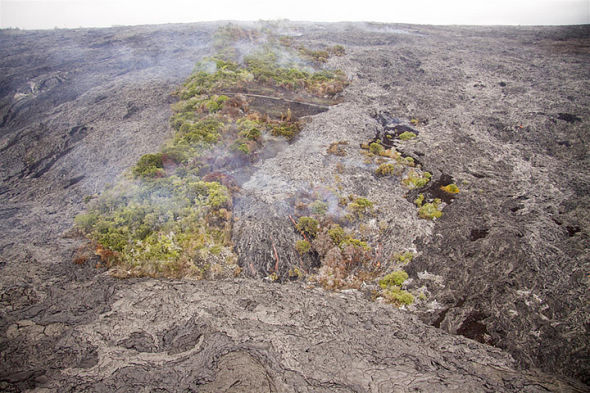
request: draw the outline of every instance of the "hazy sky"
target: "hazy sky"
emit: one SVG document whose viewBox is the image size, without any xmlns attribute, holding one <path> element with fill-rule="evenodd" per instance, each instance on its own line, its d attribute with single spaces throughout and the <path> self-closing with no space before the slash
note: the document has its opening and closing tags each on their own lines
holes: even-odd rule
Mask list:
<svg viewBox="0 0 590 393">
<path fill-rule="evenodd" d="M 282 19 L 316 21 L 364 21 L 433 24 L 480 24 L 539 25 L 590 24 L 590 0 L 413 0 L 398 1 L 368 0 L 352 1 L 338 0 L 299 0 L 295 1 L 267 0 L 250 1 L 242 0 L 210 0 L 204 1 L 174 0 L 118 0 L 0 0 L 0 27 L 17 27 L 27 29 L 41 29 L 59 27 L 105 27 L 115 25 L 127 25 L 189 22 L 219 20 L 243 20 Z"/>
</svg>

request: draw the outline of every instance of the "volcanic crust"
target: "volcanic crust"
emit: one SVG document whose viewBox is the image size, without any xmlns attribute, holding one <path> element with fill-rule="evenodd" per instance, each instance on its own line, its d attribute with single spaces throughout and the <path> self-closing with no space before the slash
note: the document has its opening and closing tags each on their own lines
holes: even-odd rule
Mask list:
<svg viewBox="0 0 590 393">
<path fill-rule="evenodd" d="M 85 208 L 84 197 L 102 192 L 146 153 L 156 152 L 172 132 L 169 123 L 173 93 L 203 57 L 212 54 L 211 43 L 217 23 L 41 31 L 0 30 L 0 272 L 0 391 L 63 391 L 332 392 L 478 391 L 501 392 L 587 391 L 590 380 L 589 240 L 590 230 L 590 169 L 588 153 L 590 110 L 590 27 L 445 27 L 369 24 L 310 24 L 282 22 L 278 28 L 306 46 L 343 45 L 346 55 L 330 58 L 325 66 L 344 71 L 351 82 L 334 106 L 309 108 L 300 136 L 257 161 L 244 177 L 234 201 L 233 241 L 246 277 L 214 281 L 151 279 L 115 279 L 96 265 L 97 257 L 81 265 L 73 263 L 78 248 L 88 242 L 72 231 L 73 218 Z M 295 195 L 320 186 L 334 187 L 375 201 L 384 228 L 380 236 L 384 258 L 406 249 L 417 255 L 405 268 L 410 277 L 404 288 L 424 293 L 424 298 L 403 310 L 373 300 L 364 289 L 332 292 L 300 282 L 280 283 L 262 279 L 281 260 L 277 273 L 284 277 L 300 258 L 292 245 L 301 237 L 288 219 Z M 416 131 L 417 137 L 395 144 L 397 149 L 433 174 L 430 185 L 420 190 L 404 190 L 398 179 L 375 176 L 375 168 L 365 163 L 360 145 L 396 128 Z M 455 182 L 461 191 L 445 200 L 442 218 L 432 221 L 419 218 L 413 202 L 419 193 L 441 197 L 440 185 Z M 326 153 L 330 145 L 343 140 L 341 157 Z"/>
</svg>

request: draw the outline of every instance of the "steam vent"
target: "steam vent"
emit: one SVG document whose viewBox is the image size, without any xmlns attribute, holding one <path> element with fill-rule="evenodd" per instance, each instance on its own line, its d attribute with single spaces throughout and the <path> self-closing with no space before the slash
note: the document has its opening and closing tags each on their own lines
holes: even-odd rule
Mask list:
<svg viewBox="0 0 590 393">
<path fill-rule="evenodd" d="M 444 27 L 358 23 L 319 24 L 279 21 L 250 23 L 215 23 L 41 31 L 0 30 L 0 392 L 327 392 L 590 392 L 590 156 L 590 27 Z"/>
</svg>

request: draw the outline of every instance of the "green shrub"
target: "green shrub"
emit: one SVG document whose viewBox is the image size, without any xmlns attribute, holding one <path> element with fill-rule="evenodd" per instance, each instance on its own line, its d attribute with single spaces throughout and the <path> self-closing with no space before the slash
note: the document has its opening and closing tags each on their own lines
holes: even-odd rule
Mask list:
<svg viewBox="0 0 590 393">
<path fill-rule="evenodd" d="M 429 172 L 425 172 L 419 173 L 415 170 L 411 169 L 407 175 L 401 182 L 410 189 L 421 188 L 423 187 L 430 181 L 431 175 Z"/>
<path fill-rule="evenodd" d="M 382 289 L 381 294 L 387 302 L 392 303 L 399 306 L 412 304 L 414 301 L 413 295 L 406 291 L 401 289 L 401 287 L 408 278 L 408 274 L 404 270 L 399 270 L 388 274 L 379 281 L 379 284 Z"/>
<path fill-rule="evenodd" d="M 393 175 L 395 171 L 395 167 L 394 164 L 388 163 L 383 163 L 377 168 L 376 173 L 377 176 L 389 176 Z"/>
<path fill-rule="evenodd" d="M 380 143 L 374 142 L 369 145 L 369 151 L 374 154 L 377 155 L 379 155 L 384 150 L 383 146 Z"/>
<path fill-rule="evenodd" d="M 399 262 L 403 264 L 407 264 L 413 260 L 414 255 L 412 252 L 408 251 L 405 252 L 400 254 L 396 254 L 395 257 L 397 260 Z"/>
<path fill-rule="evenodd" d="M 294 267 L 290 269 L 288 273 L 288 277 L 292 279 L 302 279 L 305 277 L 305 273 L 300 269 L 296 267 Z"/>
<path fill-rule="evenodd" d="M 426 219 L 433 220 L 442 216 L 442 211 L 440 210 L 439 203 L 434 202 L 432 203 L 426 203 L 422 205 L 419 209 L 418 214 L 420 218 Z"/>
<path fill-rule="evenodd" d="M 89 213 L 85 214 L 80 214 L 75 217 L 74 221 L 77 228 L 86 233 L 90 231 L 95 225 L 99 218 L 96 213 Z"/>
<path fill-rule="evenodd" d="M 162 177 L 165 173 L 163 169 L 162 153 L 157 153 L 155 154 L 146 154 L 141 157 L 140 158 L 135 166 L 133 167 L 132 172 L 135 177 L 146 178 Z"/>
<path fill-rule="evenodd" d="M 298 229 L 303 232 L 307 235 L 313 238 L 316 236 L 319 230 L 319 222 L 315 219 L 311 217 L 304 217 L 299 217 L 297 224 Z"/>
<path fill-rule="evenodd" d="M 408 278 L 408 274 L 403 270 L 399 270 L 388 274 L 380 280 L 379 279 L 379 284 L 384 290 L 393 286 L 397 286 L 401 287 L 401 286 Z"/>
<path fill-rule="evenodd" d="M 300 131 L 300 126 L 298 122 L 281 121 L 283 122 L 270 123 L 271 133 L 274 136 L 280 136 L 285 138 L 288 140 L 292 140 L 297 136 Z"/>
<path fill-rule="evenodd" d="M 345 55 L 345 48 L 341 45 L 336 45 L 330 48 L 330 52 L 334 54 L 336 56 L 341 56 Z"/>
<path fill-rule="evenodd" d="M 333 224 L 328 231 L 328 234 L 333 243 L 338 246 L 349 237 L 341 226 L 337 224 Z"/>
<path fill-rule="evenodd" d="M 328 204 L 325 202 L 318 200 L 316 200 L 310 204 L 311 212 L 316 215 L 321 216 L 325 215 L 327 213 L 328 209 Z"/>
<path fill-rule="evenodd" d="M 412 132 L 406 131 L 399 135 L 399 139 L 403 140 L 401 141 L 406 141 L 412 139 L 416 137 L 416 134 Z"/>
<path fill-rule="evenodd" d="M 360 197 L 355 199 L 349 203 L 347 208 L 358 218 L 362 218 L 367 214 L 372 214 L 374 207 L 374 203 L 367 199 L 368 198 Z"/>
<path fill-rule="evenodd" d="M 296 242 L 295 247 L 296 251 L 301 255 L 303 255 L 307 253 L 311 250 L 311 245 L 308 241 L 304 240 L 300 240 Z"/>
<path fill-rule="evenodd" d="M 382 291 L 383 296 L 387 302 L 394 304 L 398 306 L 405 305 L 411 305 L 414 301 L 414 296 L 410 293 L 396 286 L 389 288 Z"/>
<path fill-rule="evenodd" d="M 183 141 L 191 145 L 203 145 L 201 144 L 210 145 L 216 143 L 220 137 L 220 133 L 223 127 L 223 123 L 220 121 L 212 117 L 206 117 L 196 122 L 186 122 L 181 125 L 175 138 L 175 145 Z"/>
<path fill-rule="evenodd" d="M 414 201 L 417 207 L 421 207 L 425 198 L 423 194 L 419 194 L 417 198 Z"/>
<path fill-rule="evenodd" d="M 256 140 L 260 137 L 262 133 L 261 131 L 265 128 L 264 125 L 259 122 L 245 118 L 242 118 L 237 121 L 240 136 L 252 140 Z"/>
<path fill-rule="evenodd" d="M 355 247 L 356 248 L 360 248 L 366 251 L 370 251 L 371 247 L 365 242 L 354 238 L 348 237 L 340 243 L 340 247 L 343 249 L 349 246 Z"/>
</svg>

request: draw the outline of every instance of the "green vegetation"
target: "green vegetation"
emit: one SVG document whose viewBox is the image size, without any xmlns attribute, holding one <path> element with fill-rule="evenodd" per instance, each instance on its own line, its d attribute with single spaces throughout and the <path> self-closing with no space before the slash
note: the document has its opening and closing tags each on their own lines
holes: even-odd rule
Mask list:
<svg viewBox="0 0 590 393">
<path fill-rule="evenodd" d="M 446 186 L 441 186 L 440 189 L 448 193 L 455 194 L 459 193 L 460 190 L 459 189 L 456 184 L 453 183 Z"/>
<path fill-rule="evenodd" d="M 336 45 L 330 48 L 329 47 L 329 52 L 336 56 L 344 56 L 346 53 L 345 48 L 341 45 Z"/>
<path fill-rule="evenodd" d="M 291 140 L 295 138 L 300 131 L 300 127 L 299 123 L 295 122 L 287 121 L 278 121 L 269 123 L 271 134 L 274 136 L 280 136 L 286 138 L 287 140 Z"/>
<path fill-rule="evenodd" d="M 408 274 L 404 270 L 399 270 L 388 274 L 379 281 L 379 284 L 382 289 L 381 294 L 385 299 L 385 300 L 398 306 L 411 304 L 415 301 L 413 295 L 406 291 L 401 289 L 401 287 L 408 278 Z"/>
<path fill-rule="evenodd" d="M 384 289 L 393 286 L 401 286 L 408 278 L 408 274 L 403 270 L 399 270 L 388 274 L 379 281 L 379 285 Z"/>
<path fill-rule="evenodd" d="M 428 172 L 419 172 L 415 170 L 410 170 L 406 176 L 401 182 L 410 189 L 421 188 L 425 186 L 430 180 L 432 175 Z"/>
<path fill-rule="evenodd" d="M 243 58 L 243 65 L 231 58 L 217 56 L 205 59 L 197 64 L 193 73 L 180 92 L 180 97 L 184 100 L 203 94 L 210 94 L 216 91 L 231 91 L 259 86 L 266 86 L 276 88 L 284 88 L 288 90 L 297 90 L 302 89 L 311 94 L 321 96 L 327 95 L 332 96 L 342 91 L 348 84 L 346 77 L 341 71 L 332 71 L 324 70 L 312 72 L 302 69 L 295 63 L 283 65 L 279 60 L 279 55 L 284 49 L 275 48 L 270 45 L 267 45 L 260 50 Z"/>
<path fill-rule="evenodd" d="M 348 204 L 347 209 L 353 213 L 359 219 L 365 217 L 363 216 L 373 213 L 374 203 L 367 199 L 363 197 L 358 197 Z"/>
<path fill-rule="evenodd" d="M 322 189 L 310 194 L 306 193 L 302 195 L 303 200 L 296 201 L 296 209 L 303 213 L 308 212 L 313 216 L 302 216 L 297 219 L 296 226 L 302 237 L 309 241 L 313 255 L 318 257 L 321 263 L 319 271 L 310 277 L 311 281 L 316 282 L 327 289 L 358 288 L 365 281 L 372 281 L 378 276 L 380 269 L 380 264 L 376 263 L 373 249 L 364 234 L 367 234 L 362 218 L 375 211 L 375 204 L 366 198 L 352 195 L 341 197 L 338 206 L 334 206 L 327 210 L 328 204 L 321 199 L 314 199 L 331 191 L 327 189 Z"/>
<path fill-rule="evenodd" d="M 341 226 L 337 224 L 333 224 L 329 229 L 328 232 L 327 232 L 334 245 L 340 246 L 342 242 L 349 238 L 349 237 Z"/>
<path fill-rule="evenodd" d="M 399 135 L 399 139 L 403 141 L 406 141 L 412 139 L 416 137 L 416 134 L 412 132 L 406 131 Z"/>
<path fill-rule="evenodd" d="M 396 260 L 404 265 L 407 264 L 413 260 L 414 255 L 412 252 L 408 251 L 405 252 L 400 254 L 396 254 L 395 257 Z"/>
<path fill-rule="evenodd" d="M 262 134 L 262 131 L 266 128 L 262 121 L 257 121 L 246 118 L 242 118 L 237 121 L 239 132 L 239 136 L 255 141 L 259 139 Z"/>
<path fill-rule="evenodd" d="M 418 211 L 419 217 L 425 219 L 433 220 L 442 216 L 442 212 L 440 206 L 441 202 L 439 199 L 435 199 L 432 203 L 426 203 L 421 206 Z"/>
<path fill-rule="evenodd" d="M 310 60 L 317 63 L 323 63 L 327 62 L 328 58 L 329 58 L 330 54 L 328 50 L 311 50 L 304 47 L 299 47 L 299 52 L 302 57 Z"/>
<path fill-rule="evenodd" d="M 383 163 L 377 168 L 376 173 L 377 176 L 390 176 L 394 174 L 395 172 L 395 165 L 391 163 Z"/>
<path fill-rule="evenodd" d="M 75 220 L 77 227 L 97 244 L 97 251 L 108 267 L 117 266 L 116 273 L 121 276 L 165 276 L 174 277 L 183 276 L 208 277 L 234 274 L 236 259 L 231 250 L 230 233 L 230 214 L 227 209 L 232 206 L 228 189 L 217 182 L 205 182 L 194 176 L 180 177 L 173 175 L 168 177 L 135 182 L 131 184 L 120 184 L 91 203 L 86 214 L 78 215 Z"/>
<path fill-rule="evenodd" d="M 316 200 L 310 204 L 310 207 L 313 214 L 318 216 L 322 216 L 326 214 L 328 210 L 328 204 L 325 202 L 318 200 Z"/>
<path fill-rule="evenodd" d="M 162 153 L 155 154 L 147 154 L 143 156 L 139 159 L 137 164 L 133 167 L 132 172 L 135 177 L 149 178 L 160 177 L 164 176 L 165 174 L 163 167 Z"/>
<path fill-rule="evenodd" d="M 302 279 L 305 277 L 305 273 L 300 269 L 296 267 L 294 267 L 290 269 L 288 273 L 288 277 L 291 279 Z"/>
<path fill-rule="evenodd" d="M 300 217 L 297 223 L 297 229 L 300 231 L 313 238 L 316 236 L 319 230 L 319 222 L 315 219 L 311 217 Z"/>
<path fill-rule="evenodd" d="M 423 194 L 419 194 L 417 198 L 414 201 L 417 207 L 421 207 L 425 198 Z"/>
<path fill-rule="evenodd" d="M 384 151 L 384 150 L 383 146 L 380 143 L 374 142 L 369 145 L 369 151 L 374 154 L 377 155 L 378 155 Z"/>
<path fill-rule="evenodd" d="M 388 302 L 398 306 L 407 305 L 414 303 L 414 296 L 410 293 L 394 285 L 393 287 L 382 290 L 382 295 L 385 299 Z"/>
<path fill-rule="evenodd" d="M 348 237 L 340 243 L 340 248 L 345 249 L 348 247 L 359 248 L 366 251 L 371 251 L 371 247 L 369 247 L 367 243 L 358 239 L 352 238 L 353 237 Z"/>
<path fill-rule="evenodd" d="M 298 240 L 295 245 L 295 248 L 297 252 L 301 255 L 303 255 L 311 251 L 311 245 L 308 241 L 304 240 Z"/>
</svg>

